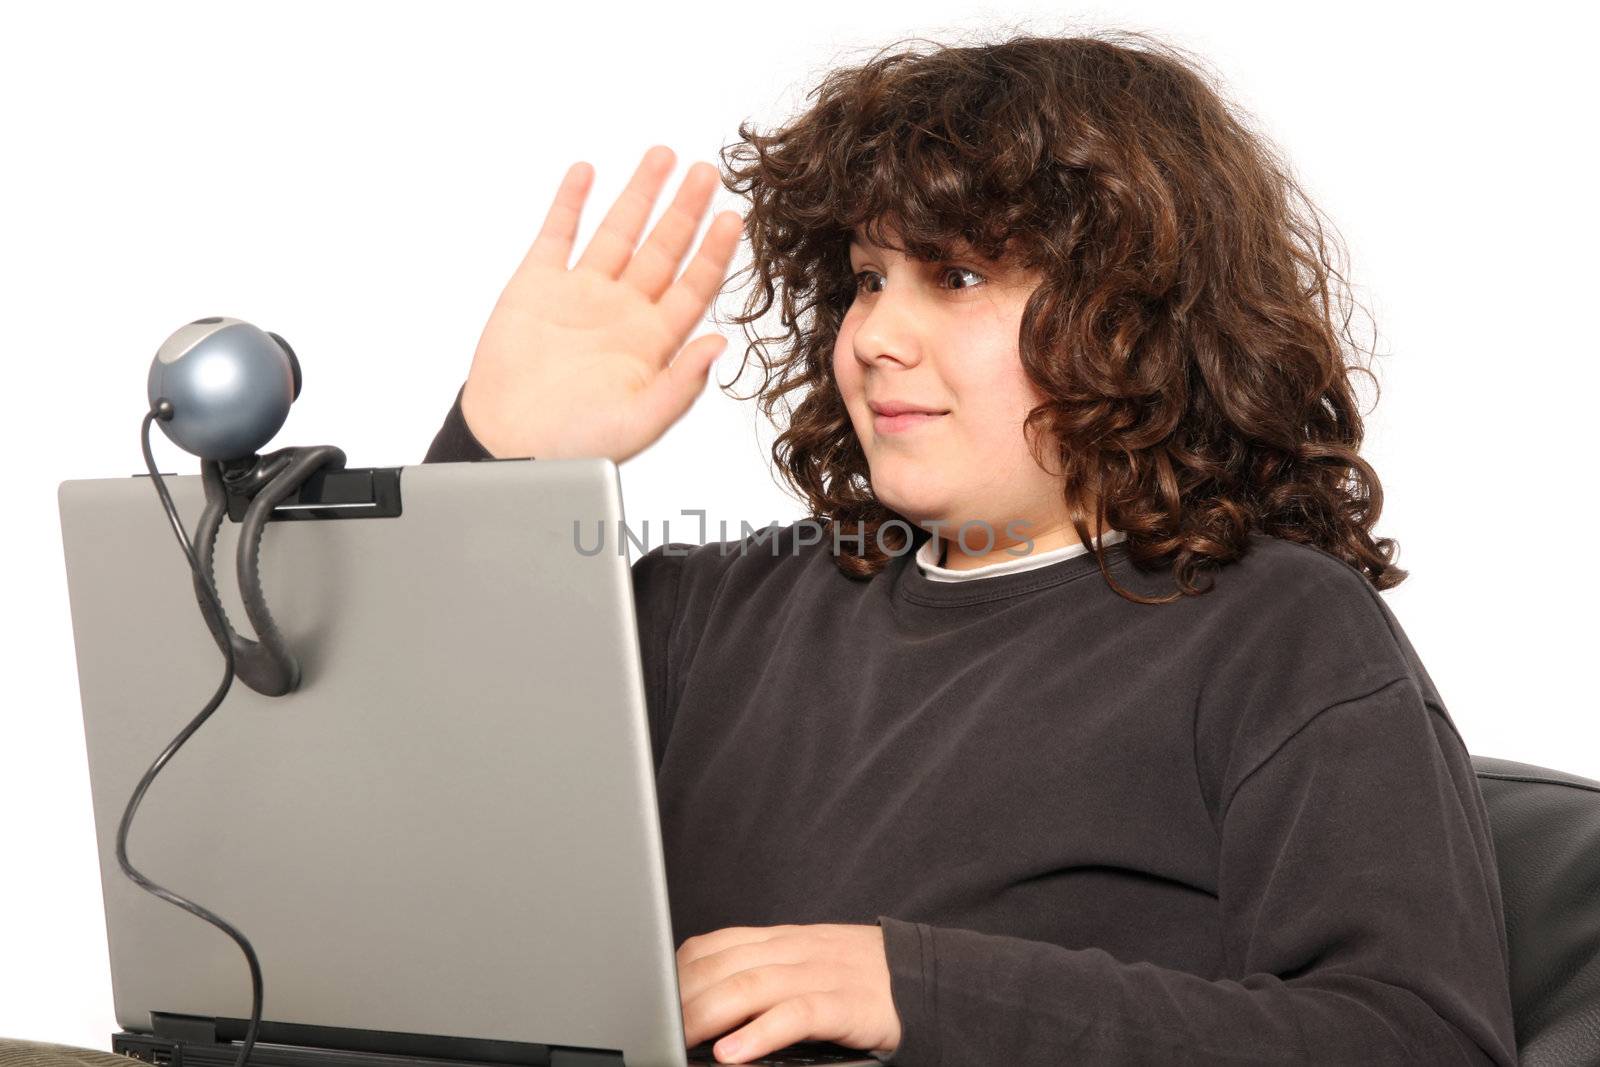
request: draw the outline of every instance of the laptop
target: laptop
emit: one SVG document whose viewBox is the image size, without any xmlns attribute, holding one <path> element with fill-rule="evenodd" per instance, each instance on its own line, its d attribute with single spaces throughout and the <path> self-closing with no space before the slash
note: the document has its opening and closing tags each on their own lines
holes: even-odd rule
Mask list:
<svg viewBox="0 0 1600 1067">
<path fill-rule="evenodd" d="M 236 680 L 220 707 L 157 776 L 130 827 L 128 857 L 144 875 L 222 916 L 253 942 L 265 979 L 262 1021 L 251 1061 L 270 1065 L 468 1063 L 665 1067 L 714 1063 L 708 1042 L 686 1052 L 647 717 L 617 467 L 608 459 L 453 463 L 319 472 L 265 524 L 260 553 L 261 580 L 273 618 L 302 663 L 301 687 L 285 697 L 263 697 Z M 251 1009 L 250 973 L 240 948 L 217 928 L 135 886 L 116 862 L 116 830 L 132 789 L 155 757 L 213 696 L 224 662 L 200 614 L 188 566 L 148 476 L 63 481 L 58 496 L 99 854 L 116 1022 L 113 1048 L 156 1064 L 234 1064 Z M 217 542 L 215 582 L 227 616 L 249 637 L 234 567 L 238 523 L 226 519 Z M 825 1042 L 803 1042 L 757 1062 L 877 1065 L 870 1054 Z M 163 477 L 191 534 L 205 500 L 199 474 Z"/>
</svg>

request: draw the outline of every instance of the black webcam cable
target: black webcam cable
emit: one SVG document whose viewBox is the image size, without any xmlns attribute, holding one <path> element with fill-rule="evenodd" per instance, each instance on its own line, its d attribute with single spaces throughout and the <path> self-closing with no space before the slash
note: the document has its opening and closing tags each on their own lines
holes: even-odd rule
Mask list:
<svg viewBox="0 0 1600 1067">
<path fill-rule="evenodd" d="M 221 684 L 205 707 L 154 760 L 130 796 L 118 829 L 116 850 L 118 862 L 126 876 L 146 891 L 193 914 L 220 929 L 238 944 L 248 962 L 252 988 L 252 1005 L 250 1019 L 235 1067 L 245 1067 L 256 1042 L 263 1005 L 263 979 L 257 954 L 247 938 L 230 923 L 202 906 L 153 882 L 133 867 L 127 856 L 127 838 L 133 815 L 156 775 L 221 704 L 235 678 L 235 661 L 232 643 L 219 640 L 226 667 Z M 143 418 L 141 429 L 141 446 L 146 466 L 179 543 L 189 563 L 198 586 L 203 589 L 217 618 L 223 618 L 223 610 L 214 583 L 201 566 L 154 460 L 150 442 L 150 428 L 154 420 L 171 420 L 174 410 L 170 401 L 162 397 Z"/>
</svg>

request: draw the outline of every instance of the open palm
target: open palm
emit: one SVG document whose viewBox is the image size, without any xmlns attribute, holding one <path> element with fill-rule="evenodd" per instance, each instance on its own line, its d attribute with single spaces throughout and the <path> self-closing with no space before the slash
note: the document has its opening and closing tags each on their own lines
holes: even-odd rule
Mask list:
<svg viewBox="0 0 1600 1067">
<path fill-rule="evenodd" d="M 726 340 L 714 331 L 684 343 L 722 285 L 743 223 L 735 211 L 715 215 L 692 261 L 674 280 L 717 184 L 716 168 L 702 161 L 691 166 L 677 194 L 643 245 L 635 246 L 675 159 L 671 149 L 657 144 L 649 150 L 577 262 L 568 268 L 583 205 L 593 178 L 593 167 L 577 162 L 566 172 L 539 234 L 499 298 L 479 340 L 462 399 L 463 414 L 477 439 L 496 456 L 608 457 L 619 463 L 648 447 L 693 404 Z"/>
</svg>

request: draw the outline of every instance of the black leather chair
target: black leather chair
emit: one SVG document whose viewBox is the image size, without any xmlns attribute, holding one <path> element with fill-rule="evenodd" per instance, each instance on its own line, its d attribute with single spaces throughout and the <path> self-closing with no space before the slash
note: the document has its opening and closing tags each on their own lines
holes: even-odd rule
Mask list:
<svg viewBox="0 0 1600 1067">
<path fill-rule="evenodd" d="M 1489 813 L 1503 896 L 1510 954 L 1511 986 L 1519 1056 L 1524 1067 L 1595 1067 L 1600 1064 L 1600 782 L 1565 772 L 1489 757 L 1471 756 Z"/>
</svg>

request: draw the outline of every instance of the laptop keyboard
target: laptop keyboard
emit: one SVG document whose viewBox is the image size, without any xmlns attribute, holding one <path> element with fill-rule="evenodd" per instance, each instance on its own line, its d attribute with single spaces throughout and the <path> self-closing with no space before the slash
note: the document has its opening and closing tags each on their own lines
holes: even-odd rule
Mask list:
<svg viewBox="0 0 1600 1067">
<path fill-rule="evenodd" d="M 741 1062 L 778 1067 L 797 1067 L 801 1065 L 830 1064 L 866 1061 L 870 1063 L 879 1062 L 866 1051 L 849 1049 L 829 1042 L 803 1042 L 772 1051 L 762 1058 Z M 706 1067 L 719 1064 L 712 1054 L 713 1040 L 687 1050 L 688 1063 L 693 1067 Z"/>
</svg>

